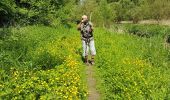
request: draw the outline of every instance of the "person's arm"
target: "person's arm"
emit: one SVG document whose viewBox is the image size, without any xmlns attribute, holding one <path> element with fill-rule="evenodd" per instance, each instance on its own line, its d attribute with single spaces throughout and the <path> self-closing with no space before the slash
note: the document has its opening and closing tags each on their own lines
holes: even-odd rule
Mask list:
<svg viewBox="0 0 170 100">
<path fill-rule="evenodd" d="M 81 24 L 82 24 L 84 20 L 81 20 L 77 27 L 77 30 L 81 30 Z"/>
<path fill-rule="evenodd" d="M 93 32 L 94 28 L 92 22 L 89 22 L 91 29 L 90 31 Z"/>
<path fill-rule="evenodd" d="M 81 21 L 77 26 L 77 30 L 81 30 Z"/>
</svg>

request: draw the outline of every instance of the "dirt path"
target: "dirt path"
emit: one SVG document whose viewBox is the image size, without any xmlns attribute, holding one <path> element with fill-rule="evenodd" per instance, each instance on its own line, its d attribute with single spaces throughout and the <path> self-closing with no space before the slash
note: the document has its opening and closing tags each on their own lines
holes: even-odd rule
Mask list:
<svg viewBox="0 0 170 100">
<path fill-rule="evenodd" d="M 94 68 L 93 67 L 95 66 L 87 66 L 86 69 L 87 78 L 88 88 L 89 92 L 88 90 L 89 93 L 88 98 L 88 100 L 99 100 L 100 98 L 100 96 L 97 90 L 96 89 L 96 81 L 94 75 Z"/>
<path fill-rule="evenodd" d="M 140 23 L 138 24 L 154 24 L 165 25 L 170 26 L 170 20 L 160 20 L 159 22 L 155 20 L 143 20 L 138 22 Z M 121 21 L 121 23 L 134 23 L 131 21 Z"/>
<path fill-rule="evenodd" d="M 96 81 L 94 75 L 94 68 L 93 67 L 95 66 L 87 66 L 86 71 L 87 76 L 88 90 L 89 90 L 88 93 L 89 91 L 88 100 L 99 100 L 100 98 L 100 96 L 97 90 L 96 89 Z"/>
</svg>

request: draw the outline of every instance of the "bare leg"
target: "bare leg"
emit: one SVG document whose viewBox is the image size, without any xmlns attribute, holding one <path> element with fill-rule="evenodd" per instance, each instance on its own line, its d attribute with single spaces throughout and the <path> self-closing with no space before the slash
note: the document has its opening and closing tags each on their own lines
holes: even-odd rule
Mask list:
<svg viewBox="0 0 170 100">
<path fill-rule="evenodd" d="M 95 55 L 92 55 L 91 58 L 91 64 L 94 65 L 96 63 L 94 61 Z"/>
</svg>

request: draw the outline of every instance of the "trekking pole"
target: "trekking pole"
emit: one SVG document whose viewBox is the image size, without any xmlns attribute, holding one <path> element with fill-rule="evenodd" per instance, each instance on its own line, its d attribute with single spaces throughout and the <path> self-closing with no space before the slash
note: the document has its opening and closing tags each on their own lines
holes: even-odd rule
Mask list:
<svg viewBox="0 0 170 100">
<path fill-rule="evenodd" d="M 91 22 L 92 15 L 92 11 L 90 14 L 90 20 Z"/>
</svg>

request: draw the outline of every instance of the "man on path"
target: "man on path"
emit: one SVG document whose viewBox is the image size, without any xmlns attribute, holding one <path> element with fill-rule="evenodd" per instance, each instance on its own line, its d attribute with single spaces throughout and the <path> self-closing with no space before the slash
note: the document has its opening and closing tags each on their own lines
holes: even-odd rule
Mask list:
<svg viewBox="0 0 170 100">
<path fill-rule="evenodd" d="M 91 22 L 89 21 L 87 16 L 85 15 L 83 15 L 82 18 L 81 22 L 79 23 L 77 29 L 80 31 L 81 35 L 82 43 L 83 51 L 83 55 L 82 55 L 84 59 L 84 62 L 87 64 L 89 64 L 88 57 L 89 52 L 89 48 L 90 48 L 91 58 L 90 62 L 93 66 L 94 64 L 94 58 L 96 54 L 95 46 L 94 42 L 93 31 L 93 26 Z"/>
</svg>

